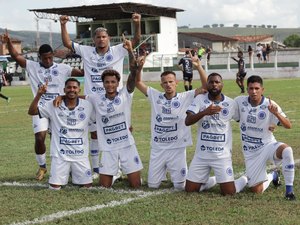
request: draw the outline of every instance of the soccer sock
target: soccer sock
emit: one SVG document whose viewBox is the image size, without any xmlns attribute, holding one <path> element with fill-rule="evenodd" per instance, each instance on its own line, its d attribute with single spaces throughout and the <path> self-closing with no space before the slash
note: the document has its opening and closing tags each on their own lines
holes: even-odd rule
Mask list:
<svg viewBox="0 0 300 225">
<path fill-rule="evenodd" d="M 188 86 L 186 85 L 184 85 L 185 91 L 188 91 Z"/>
<path fill-rule="evenodd" d="M 189 90 L 192 90 L 192 85 L 190 85 L 189 88 Z"/>
<path fill-rule="evenodd" d="M 216 185 L 217 181 L 216 183 L 216 178 L 214 175 L 213 177 L 209 177 L 208 181 L 204 184 L 201 185 L 199 192 L 210 189 L 211 188 Z"/>
<path fill-rule="evenodd" d="M 266 180 L 263 184 L 263 191 L 261 192 L 264 192 L 269 186 L 273 179 L 273 173 L 269 173 L 268 175 L 267 173 L 267 182 Z"/>
<path fill-rule="evenodd" d="M 294 173 L 294 161 L 293 152 L 291 147 L 288 147 L 284 149 L 282 153 L 282 172 L 284 177 L 286 188 L 286 194 L 293 192 Z"/>
<path fill-rule="evenodd" d="M 92 165 L 93 171 L 99 173 L 99 155 L 98 140 L 96 139 L 91 139 L 90 142 L 90 146 L 91 162 Z M 98 172 L 97 171 L 98 169 Z"/>
<path fill-rule="evenodd" d="M 8 100 L 8 99 L 9 98 L 4 95 L 0 93 L 0 97 L 5 99 Z"/>
<path fill-rule="evenodd" d="M 177 191 L 183 191 L 185 188 L 185 182 L 181 182 L 179 183 L 174 183 L 173 186 L 174 184 L 174 189 Z"/>
<path fill-rule="evenodd" d="M 40 167 L 46 168 L 46 154 L 45 153 L 43 154 L 36 154 L 36 160 L 38 163 Z"/>
<path fill-rule="evenodd" d="M 246 176 L 244 175 L 242 176 L 236 180 L 234 182 L 236 190 L 236 193 L 238 193 L 243 190 L 246 185 L 248 182 L 248 180 Z"/>
</svg>

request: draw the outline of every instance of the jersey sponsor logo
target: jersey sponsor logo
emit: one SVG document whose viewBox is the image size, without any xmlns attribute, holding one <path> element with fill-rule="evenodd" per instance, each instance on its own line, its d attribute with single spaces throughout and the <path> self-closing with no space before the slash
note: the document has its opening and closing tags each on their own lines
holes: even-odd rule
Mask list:
<svg viewBox="0 0 300 225">
<path fill-rule="evenodd" d="M 258 113 L 258 117 L 261 121 L 262 120 L 266 118 L 266 113 L 263 111 L 262 111 Z"/>
<path fill-rule="evenodd" d="M 121 123 L 112 125 L 113 126 L 109 126 L 103 127 L 104 134 L 110 134 L 119 132 L 127 129 L 126 123 L 124 122 Z"/>
<path fill-rule="evenodd" d="M 229 103 L 227 102 L 222 102 L 222 106 L 227 107 L 229 106 Z"/>
<path fill-rule="evenodd" d="M 128 139 L 128 135 L 124 135 L 119 137 L 108 139 L 106 140 L 107 144 L 109 144 L 110 146 L 110 144 L 122 142 Z"/>
<path fill-rule="evenodd" d="M 156 117 L 157 122 L 161 123 L 162 122 L 162 118 L 161 115 L 158 114 Z"/>
<path fill-rule="evenodd" d="M 101 83 L 102 82 L 101 77 L 100 75 L 91 75 L 91 79 L 92 83 Z"/>
<path fill-rule="evenodd" d="M 75 156 L 80 156 L 84 154 L 84 150 L 83 149 L 79 150 L 67 149 L 68 150 L 61 149 L 60 152 L 60 154 L 64 155 Z"/>
<path fill-rule="evenodd" d="M 225 142 L 225 134 L 218 134 L 210 133 L 202 132 L 201 135 L 201 140 L 208 141 L 221 142 Z"/>
<path fill-rule="evenodd" d="M 289 164 L 285 166 L 285 169 L 290 170 L 294 170 L 294 166 L 296 165 L 293 164 Z"/>
<path fill-rule="evenodd" d="M 247 152 L 255 152 L 261 149 L 264 145 L 262 142 L 261 144 L 257 144 L 249 146 L 244 145 L 243 148 L 244 151 Z"/>
<path fill-rule="evenodd" d="M 176 135 L 177 136 L 165 137 L 156 137 L 158 136 L 154 137 L 153 141 L 154 139 L 154 142 L 161 143 L 167 143 L 176 142 L 178 140 L 178 136 Z"/>
<path fill-rule="evenodd" d="M 247 118 L 247 123 L 250 123 L 255 124 L 256 122 L 256 117 L 251 115 L 248 115 Z"/>
<path fill-rule="evenodd" d="M 76 119 L 68 118 L 67 119 L 67 125 L 71 126 L 75 126 L 77 122 Z"/>
<path fill-rule="evenodd" d="M 114 107 L 112 103 L 109 103 L 107 106 L 107 113 L 111 113 L 115 111 Z"/>
<path fill-rule="evenodd" d="M 202 124 L 202 128 L 207 129 L 211 128 L 210 127 L 210 125 L 208 121 L 203 121 Z"/>
<path fill-rule="evenodd" d="M 248 106 L 248 102 L 247 101 L 243 101 L 242 104 L 242 105 L 247 106 Z"/>
<path fill-rule="evenodd" d="M 64 134 L 64 135 L 67 134 L 68 130 L 66 127 L 61 127 L 59 133 Z"/>
<path fill-rule="evenodd" d="M 98 72 L 97 68 L 91 68 L 91 71 L 94 73 L 98 73 Z"/>
<path fill-rule="evenodd" d="M 84 107 L 78 107 L 78 111 L 84 111 Z"/>
<path fill-rule="evenodd" d="M 47 93 L 43 94 L 41 98 L 46 101 L 49 101 L 54 99 L 60 94 L 56 93 Z"/>
<path fill-rule="evenodd" d="M 136 156 L 134 157 L 134 161 L 138 166 L 140 163 L 140 161 L 138 156 Z"/>
<path fill-rule="evenodd" d="M 154 128 L 155 132 L 160 134 L 170 132 L 177 131 L 177 124 L 173 125 L 175 126 L 163 126 L 155 125 L 155 126 Z"/>
<path fill-rule="evenodd" d="M 102 123 L 106 124 L 110 121 L 109 120 L 106 116 L 102 116 L 101 120 L 102 122 Z"/>
<path fill-rule="evenodd" d="M 162 113 L 165 114 L 171 114 L 171 108 L 162 107 Z"/>
<path fill-rule="evenodd" d="M 264 110 L 268 107 L 266 105 L 262 105 L 261 104 L 260 109 Z"/>
<path fill-rule="evenodd" d="M 105 91 L 104 87 L 92 87 L 91 91 L 97 93 L 101 93 Z"/>
<path fill-rule="evenodd" d="M 68 132 L 80 133 L 84 132 L 84 129 L 76 129 L 78 128 L 71 129 L 73 128 L 69 129 L 66 127 L 61 127 L 59 133 L 66 135 Z"/>
<path fill-rule="evenodd" d="M 82 145 L 83 143 L 83 142 L 82 138 L 70 138 L 60 137 L 60 144 L 65 145 Z"/>
<path fill-rule="evenodd" d="M 262 139 L 262 138 L 251 137 L 247 135 L 243 134 L 242 135 L 242 141 L 254 144 L 263 144 Z"/>
<path fill-rule="evenodd" d="M 200 148 L 201 151 L 216 152 L 220 152 L 224 151 L 224 147 L 214 147 L 202 145 Z"/>
</svg>

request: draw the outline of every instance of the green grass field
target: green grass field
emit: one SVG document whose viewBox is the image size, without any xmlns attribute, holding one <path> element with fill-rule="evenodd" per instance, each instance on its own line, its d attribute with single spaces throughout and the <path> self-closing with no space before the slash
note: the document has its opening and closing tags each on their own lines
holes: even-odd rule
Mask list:
<svg viewBox="0 0 300 225">
<path fill-rule="evenodd" d="M 11 97 L 11 101 L 8 105 L 5 100 L 0 98 L 0 224 L 89 224 L 93 225 L 100 224 L 208 224 L 299 224 L 300 218 L 299 190 L 300 184 L 299 160 L 300 156 L 300 102 L 297 95 L 300 85 L 300 79 L 278 79 L 274 80 L 265 80 L 265 95 L 269 96 L 281 106 L 293 123 L 293 127 L 290 131 L 280 127 L 276 128 L 275 135 L 277 139 L 291 145 L 294 151 L 294 157 L 298 160 L 295 177 L 294 190 L 298 200 L 293 202 L 284 201 L 284 185 L 276 189 L 271 184 L 268 190 L 262 195 L 253 195 L 247 187 L 243 192 L 231 197 L 220 195 L 218 186 L 204 193 L 198 193 L 188 194 L 184 192 L 173 192 L 171 182 L 165 182 L 159 190 L 152 191 L 146 186 L 150 144 L 150 109 L 149 104 L 145 97 L 137 90 L 134 97 L 132 116 L 132 122 L 134 129 L 134 135 L 144 166 L 142 173 L 144 183 L 142 188 L 138 190 L 129 189 L 126 179 L 115 184 L 113 189 L 107 190 L 99 188 L 95 180 L 95 187 L 89 190 L 76 188 L 71 185 L 59 191 L 51 191 L 47 189 L 47 179 L 39 183 L 33 178 L 38 167 L 35 158 L 33 147 L 34 142 L 30 117 L 27 113 L 28 107 L 32 99 L 31 89 L 27 86 L 17 87 L 3 87 L 2 93 Z M 241 173 L 244 169 L 243 159 L 237 123 L 233 122 L 233 150 L 233 159 L 235 174 Z M 230 97 L 238 96 L 239 90 L 234 81 L 225 79 L 225 86 L 223 92 Z M 195 142 L 193 146 L 188 148 L 187 156 L 189 162 L 193 158 Z M 159 88 L 159 83 L 148 83 L 154 87 Z M 179 83 L 179 91 L 183 90 L 183 84 Z M 196 133 L 196 125 L 193 129 L 194 141 Z M 49 166 L 50 160 L 48 155 L 47 160 Z M 49 137 L 46 144 L 49 146 Z"/>
</svg>

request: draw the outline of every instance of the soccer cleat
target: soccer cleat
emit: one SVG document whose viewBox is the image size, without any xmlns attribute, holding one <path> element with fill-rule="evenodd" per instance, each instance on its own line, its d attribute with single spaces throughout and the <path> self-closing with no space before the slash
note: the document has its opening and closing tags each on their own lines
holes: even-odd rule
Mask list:
<svg viewBox="0 0 300 225">
<path fill-rule="evenodd" d="M 40 167 L 36 174 L 36 180 L 41 181 L 44 177 L 47 171 L 47 169 L 42 167 Z"/>
<path fill-rule="evenodd" d="M 92 177 L 93 180 L 95 180 L 99 178 L 99 173 L 93 172 Z"/>
<path fill-rule="evenodd" d="M 285 196 L 286 201 L 287 200 L 292 201 L 296 200 L 296 198 L 293 192 L 291 192 L 287 194 Z"/>
<path fill-rule="evenodd" d="M 10 103 L 11 99 L 9 96 L 7 99 L 7 103 Z"/>
<path fill-rule="evenodd" d="M 273 171 L 274 174 L 275 172 L 275 176 L 273 175 L 275 178 L 273 178 L 272 182 L 275 188 L 277 188 L 281 185 L 280 172 L 280 171 L 276 169 L 276 170 Z"/>
</svg>

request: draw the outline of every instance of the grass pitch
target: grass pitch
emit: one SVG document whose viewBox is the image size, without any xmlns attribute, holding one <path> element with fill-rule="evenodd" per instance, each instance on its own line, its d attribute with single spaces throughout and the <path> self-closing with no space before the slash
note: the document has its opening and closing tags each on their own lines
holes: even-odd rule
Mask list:
<svg viewBox="0 0 300 225">
<path fill-rule="evenodd" d="M 129 189 L 126 179 L 115 184 L 113 189 L 109 190 L 100 189 L 95 181 L 95 187 L 90 190 L 80 189 L 71 185 L 59 191 L 51 191 L 47 189 L 47 178 L 39 183 L 33 178 L 38 167 L 36 162 L 33 148 L 34 140 L 31 124 L 31 117 L 27 115 L 28 106 L 33 98 L 29 86 L 2 88 L 2 93 L 12 98 L 8 105 L 5 100 L 0 99 L 0 218 L 0 224 L 132 224 L 287 224 L 299 224 L 300 219 L 299 215 L 300 207 L 299 200 L 292 202 L 288 202 L 283 199 L 285 190 L 284 185 L 276 189 L 271 185 L 263 195 L 253 195 L 247 188 L 242 192 L 232 197 L 220 195 L 218 186 L 204 193 L 197 193 L 173 192 L 171 182 L 165 182 L 159 190 L 153 191 L 146 186 L 150 144 L 150 105 L 144 96 L 137 90 L 135 91 L 132 114 L 133 134 L 144 165 L 142 173 L 144 184 L 142 188 L 135 191 Z M 300 102 L 297 95 L 299 93 L 300 79 L 271 79 L 265 81 L 265 96 L 269 96 L 281 106 L 292 122 L 293 127 L 290 131 L 280 127 L 276 128 L 275 133 L 277 140 L 287 143 L 293 148 L 295 159 L 300 159 Z M 244 169 L 244 165 L 239 135 L 238 124 L 233 121 L 233 159 L 235 174 L 241 173 Z M 223 93 L 233 98 L 238 95 L 239 89 L 233 80 L 225 80 Z M 294 187 L 296 197 L 300 198 L 299 188 L 300 184 L 299 160 L 297 162 Z M 193 127 L 194 146 L 188 148 L 187 152 L 188 162 L 192 159 L 196 142 L 196 126 Z M 159 89 L 159 82 L 147 83 Z M 182 81 L 178 86 L 179 91 L 183 91 Z M 47 143 L 47 150 L 49 156 L 49 137 Z M 50 163 L 49 157 L 47 157 L 48 168 Z M 193 81 L 195 87 L 197 81 Z"/>
</svg>

